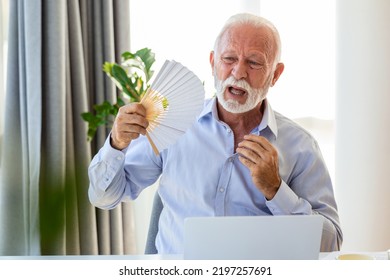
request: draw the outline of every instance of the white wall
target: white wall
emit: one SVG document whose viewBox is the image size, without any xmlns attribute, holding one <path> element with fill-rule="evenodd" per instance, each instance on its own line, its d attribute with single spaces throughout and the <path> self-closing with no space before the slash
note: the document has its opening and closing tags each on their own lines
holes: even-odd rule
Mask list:
<svg viewBox="0 0 390 280">
<path fill-rule="evenodd" d="M 137 248 L 136 249 L 136 254 L 144 254 L 145 247 L 149 225 L 150 218 L 152 207 L 152 203 L 156 189 L 157 189 L 157 184 L 156 184 L 144 190 L 136 200 L 132 201 L 133 205 L 135 222 L 135 226 L 136 244 Z"/>
<path fill-rule="evenodd" d="M 336 181 L 342 227 L 344 232 L 344 241 L 343 250 L 382 251 L 390 248 L 390 186 L 389 182 L 390 166 L 389 162 L 390 150 L 390 109 L 390 81 L 389 77 L 390 69 L 390 0 L 344 0 L 337 3 L 337 76 L 336 119 Z"/>
<path fill-rule="evenodd" d="M 279 31 L 282 43 L 282 60 L 285 65 L 285 70 L 275 86 L 271 88 L 268 96 L 274 109 L 292 118 L 299 118 L 312 117 L 325 120 L 333 120 L 335 112 L 335 8 L 335 0 L 261 0 L 261 15 L 272 21 Z"/>
</svg>

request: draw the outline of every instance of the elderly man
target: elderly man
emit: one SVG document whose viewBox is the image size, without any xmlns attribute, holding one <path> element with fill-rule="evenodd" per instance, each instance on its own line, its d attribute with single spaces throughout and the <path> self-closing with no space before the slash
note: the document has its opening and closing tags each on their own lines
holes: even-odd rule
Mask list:
<svg viewBox="0 0 390 280">
<path fill-rule="evenodd" d="M 273 110 L 266 98 L 269 87 L 274 86 L 284 69 L 284 64 L 280 62 L 281 45 L 277 30 L 270 22 L 263 18 L 248 14 L 238 14 L 228 20 L 216 40 L 214 48 L 210 55 L 210 62 L 215 79 L 216 97 L 206 101 L 202 112 L 188 131 L 173 145 L 156 156 L 145 137 L 147 123 L 144 106 L 133 103 L 122 107 L 117 116 L 110 135 L 105 144 L 91 162 L 89 171 L 90 181 L 89 196 L 92 204 L 103 209 L 112 209 L 121 202 L 136 198 L 143 189 L 151 185 L 160 178 L 158 191 L 164 206 L 160 217 L 159 230 L 156 240 L 156 246 L 160 254 L 183 253 L 183 226 L 185 217 L 196 216 L 268 215 L 322 215 L 325 219 L 321 248 L 322 252 L 339 250 L 342 242 L 342 234 L 331 180 L 316 141 L 306 131 L 290 120 Z"/>
</svg>

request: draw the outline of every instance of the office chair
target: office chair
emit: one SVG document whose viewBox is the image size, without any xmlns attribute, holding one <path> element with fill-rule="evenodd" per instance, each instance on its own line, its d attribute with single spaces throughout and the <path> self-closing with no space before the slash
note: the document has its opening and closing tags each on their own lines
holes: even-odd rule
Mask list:
<svg viewBox="0 0 390 280">
<path fill-rule="evenodd" d="M 163 205 L 160 197 L 157 191 L 156 190 L 154 197 L 152 207 L 148 232 L 145 248 L 145 254 L 157 254 L 157 250 L 155 244 L 156 236 L 158 231 L 158 227 L 160 215 L 163 208 Z"/>
</svg>

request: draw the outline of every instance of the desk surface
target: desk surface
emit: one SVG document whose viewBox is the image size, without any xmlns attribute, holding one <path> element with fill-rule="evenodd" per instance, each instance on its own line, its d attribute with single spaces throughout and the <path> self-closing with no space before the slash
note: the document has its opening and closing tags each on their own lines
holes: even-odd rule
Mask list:
<svg viewBox="0 0 390 280">
<path fill-rule="evenodd" d="M 336 252 L 324 253 L 320 253 L 320 260 L 334 260 L 341 254 L 351 254 L 349 253 L 357 254 L 361 254 L 368 255 L 372 257 L 374 257 L 375 260 L 389 260 L 390 258 L 390 253 L 389 251 L 373 252 L 347 252 L 343 251 L 345 252 Z"/>
<path fill-rule="evenodd" d="M 180 255 L 84 255 L 80 256 L 0 256 L 0 260 L 182 260 L 184 256 Z M 337 252 L 324 253 L 320 253 L 319 260 L 335 260 L 338 255 L 342 254 L 353 253 L 366 254 L 372 256 L 377 260 L 389 260 L 390 258 L 389 251 L 373 252 L 341 252 L 337 251 Z"/>
</svg>

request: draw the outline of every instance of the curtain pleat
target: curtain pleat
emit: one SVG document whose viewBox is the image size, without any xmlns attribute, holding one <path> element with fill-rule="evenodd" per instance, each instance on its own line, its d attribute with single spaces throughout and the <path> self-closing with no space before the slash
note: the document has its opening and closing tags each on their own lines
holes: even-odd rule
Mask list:
<svg viewBox="0 0 390 280">
<path fill-rule="evenodd" d="M 110 223 L 110 211 L 106 211 L 98 209 L 96 209 L 97 221 L 98 242 L 99 254 L 102 255 L 110 255 L 111 253 L 111 244 Z"/>
<path fill-rule="evenodd" d="M 38 197 L 39 193 L 38 186 L 39 178 L 41 115 L 41 101 L 40 94 L 42 89 L 41 80 L 41 33 L 35 31 L 41 27 L 41 19 L 40 0 L 30 1 L 10 1 L 8 53 L 7 82 L 5 105 L 4 137 L 3 141 L 2 166 L 0 177 L 0 200 L 1 204 L 0 217 L 1 222 L 0 233 L 0 254 L 5 255 L 11 254 L 20 255 L 35 254 L 39 253 L 39 225 Z"/>
<path fill-rule="evenodd" d="M 66 1 L 43 1 L 43 22 L 42 26 L 43 42 L 42 70 L 43 74 L 42 109 L 42 143 L 41 152 L 42 156 L 41 167 L 40 193 L 41 219 L 41 246 L 43 255 L 64 255 L 66 246 L 66 206 L 65 202 L 66 182 L 66 159 L 67 154 L 66 137 L 67 130 L 66 123 L 66 46 L 67 39 L 65 35 L 66 5 Z M 52 221 L 59 221 L 55 223 Z"/>
<path fill-rule="evenodd" d="M 121 61 L 121 54 L 125 51 L 130 51 L 130 23 L 129 10 L 130 12 L 129 0 L 117 0 L 113 2 L 113 10 L 114 18 L 113 16 L 114 36 L 114 61 Z M 122 223 L 120 224 L 122 225 L 121 236 L 123 244 L 122 249 L 122 254 L 135 254 L 137 249 L 136 245 L 135 236 L 133 204 L 132 201 L 128 203 L 122 203 L 121 206 L 119 215 L 120 215 Z M 108 81 L 107 77 L 105 81 Z M 118 90 L 114 87 L 116 91 Z"/>
<path fill-rule="evenodd" d="M 95 209 L 88 201 L 88 166 L 91 158 L 103 144 L 109 132 L 108 128 L 100 128 L 97 137 L 91 143 L 86 140 L 87 123 L 81 119 L 81 113 L 92 110 L 92 105 L 106 101 L 116 102 L 116 88 L 102 70 L 103 62 L 121 59 L 119 51 L 129 50 L 129 20 L 126 12 L 129 8 L 129 0 L 57 0 L 10 0 L 9 50 L 4 133 L 0 187 L 0 255 L 59 255 L 130 254 L 135 252 L 134 222 L 131 203 L 126 203 L 111 211 Z"/>
<path fill-rule="evenodd" d="M 124 238 L 123 245 L 123 252 L 125 255 L 136 254 L 136 248 L 137 250 L 136 242 L 134 234 L 135 230 L 135 220 L 133 214 L 133 204 L 131 203 L 122 203 L 122 212 L 123 240 Z"/>
</svg>

